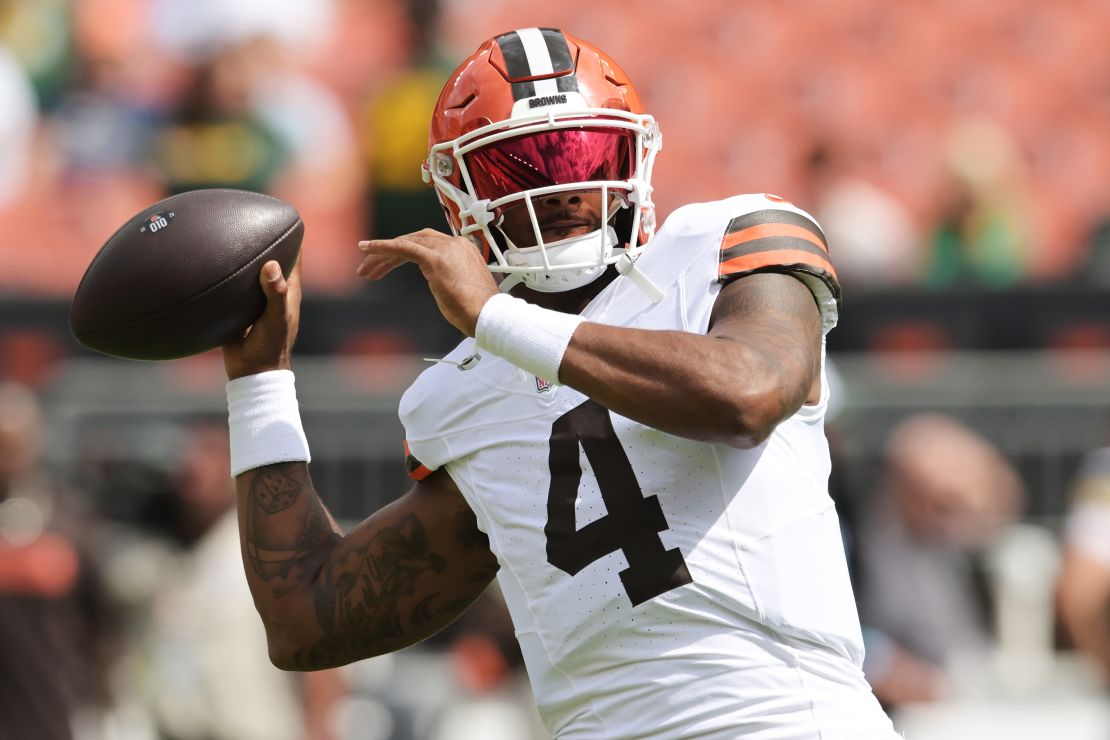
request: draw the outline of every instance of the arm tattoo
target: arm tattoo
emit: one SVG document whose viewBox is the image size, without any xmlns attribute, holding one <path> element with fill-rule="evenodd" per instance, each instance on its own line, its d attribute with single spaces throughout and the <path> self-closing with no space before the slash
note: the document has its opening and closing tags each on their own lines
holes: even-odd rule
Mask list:
<svg viewBox="0 0 1110 740">
<path fill-rule="evenodd" d="M 294 504 L 300 495 L 304 484 L 287 471 L 280 468 L 270 468 L 261 470 L 252 483 L 251 494 L 258 503 L 259 507 L 268 515 L 276 514 Z"/>
<path fill-rule="evenodd" d="M 403 598 L 414 595 L 416 580 L 429 571 L 440 573 L 446 568 L 446 559 L 432 551 L 424 526 L 416 516 L 408 514 L 396 525 L 381 529 L 364 544 L 348 551 L 325 568 L 314 585 L 315 612 L 324 636 L 314 645 L 298 651 L 296 663 L 307 666 L 330 665 L 349 660 L 352 655 L 363 657 L 403 647 L 413 642 L 410 635 L 419 632 L 421 627 L 457 610 L 458 603 L 433 604 L 438 594 L 422 597 L 406 609 L 402 607 Z"/>
<path fill-rule="evenodd" d="M 256 573 L 265 581 L 276 581 L 275 596 L 288 589 L 290 576 L 302 576 L 315 572 L 330 549 L 341 538 L 332 526 L 322 504 L 313 496 L 301 497 L 304 491 L 312 487 L 303 468 L 280 464 L 260 469 L 250 483 L 247 501 L 247 521 L 245 531 L 245 546 L 247 555 Z M 303 499 L 304 505 L 295 505 Z"/>
<path fill-rule="evenodd" d="M 494 575 L 498 566 L 488 549 L 489 544 L 469 509 L 440 511 L 445 527 L 431 529 L 443 541 L 435 548 L 423 521 L 416 513 L 388 516 L 375 528 L 357 529 L 345 538 L 340 535 L 313 487 L 306 468 L 302 463 L 274 464 L 253 472 L 247 486 L 243 525 L 244 551 L 259 582 L 269 589 L 268 599 L 305 595 L 316 625 L 306 625 L 305 630 L 316 635 L 295 650 L 290 664 L 298 670 L 312 670 L 341 664 L 404 647 L 436 631 L 469 605 Z M 456 580 L 442 577 L 449 565 L 447 556 L 464 558 L 468 565 Z"/>
</svg>

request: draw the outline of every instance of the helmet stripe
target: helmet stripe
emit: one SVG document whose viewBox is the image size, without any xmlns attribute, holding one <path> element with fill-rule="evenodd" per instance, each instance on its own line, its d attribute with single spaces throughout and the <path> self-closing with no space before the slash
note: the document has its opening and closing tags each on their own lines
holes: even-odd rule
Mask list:
<svg viewBox="0 0 1110 740">
<path fill-rule="evenodd" d="M 525 79 L 533 76 L 523 41 L 518 32 L 514 31 L 497 36 L 496 38 L 505 61 L 507 73 L 512 81 Z"/>
<path fill-rule="evenodd" d="M 500 34 L 496 38 L 506 65 L 506 71 L 510 79 L 514 101 L 536 96 L 535 86 L 533 82 L 527 79 L 533 75 L 523 41 L 517 31 Z"/>
<path fill-rule="evenodd" d="M 527 57 L 527 64 L 533 76 L 551 76 L 554 72 L 553 61 L 545 37 L 538 28 L 520 29 L 516 32 L 521 41 Z"/>
<path fill-rule="evenodd" d="M 502 34 L 495 37 L 505 61 L 506 71 L 510 79 L 514 100 L 543 95 L 580 91 L 574 69 L 574 62 L 568 41 L 560 30 L 547 28 L 526 28 Z M 546 79 L 530 80 L 537 77 Z"/>
<path fill-rule="evenodd" d="M 575 74 L 571 74 L 556 78 L 557 88 L 558 92 L 580 92 L 576 76 Z"/>
<path fill-rule="evenodd" d="M 544 78 L 536 80 L 535 95 L 549 95 L 560 93 L 579 91 L 577 80 L 573 72 L 573 65 L 568 44 L 562 33 L 553 29 L 544 29 L 530 28 L 517 30 L 527 57 L 528 65 L 533 76 Z"/>
<path fill-rule="evenodd" d="M 571 55 L 569 45 L 564 35 L 560 30 L 551 28 L 542 28 L 541 32 L 551 60 L 552 72 L 574 72 L 574 61 Z"/>
<path fill-rule="evenodd" d="M 512 83 L 512 90 L 514 101 L 518 101 L 525 98 L 535 97 L 536 93 L 535 84 L 532 80 L 525 82 L 518 82 Z"/>
</svg>

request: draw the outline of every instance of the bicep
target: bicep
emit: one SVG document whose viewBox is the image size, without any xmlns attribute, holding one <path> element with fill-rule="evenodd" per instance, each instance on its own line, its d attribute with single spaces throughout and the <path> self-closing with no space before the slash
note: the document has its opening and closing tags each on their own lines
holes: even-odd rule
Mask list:
<svg viewBox="0 0 1110 740">
<path fill-rule="evenodd" d="M 820 373 L 823 330 L 820 312 L 812 293 L 802 281 L 787 274 L 767 272 L 744 276 L 725 285 L 717 296 L 711 316 L 708 333 L 710 337 L 739 343 L 759 359 L 769 374 L 778 379 L 778 389 L 784 417 L 794 412 L 805 402 L 816 402 L 820 392 Z"/>
<path fill-rule="evenodd" d="M 313 666 L 336 665 L 409 646 L 439 631 L 465 610 L 490 583 L 498 567 L 473 514 L 447 473 L 439 470 L 417 484 L 401 498 L 375 513 L 344 537 L 313 582 L 312 594 L 318 634 L 301 649 L 298 662 Z"/>
</svg>

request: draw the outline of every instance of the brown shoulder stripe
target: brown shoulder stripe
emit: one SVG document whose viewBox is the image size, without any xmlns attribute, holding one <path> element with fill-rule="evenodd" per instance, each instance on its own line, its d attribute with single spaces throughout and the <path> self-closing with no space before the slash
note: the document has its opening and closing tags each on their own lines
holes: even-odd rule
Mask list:
<svg viewBox="0 0 1110 740">
<path fill-rule="evenodd" d="M 733 218 L 726 229 L 726 235 L 741 231 L 756 226 L 770 224 L 784 224 L 799 227 L 808 231 L 816 237 L 827 252 L 827 240 L 824 234 L 817 224 L 810 219 L 796 212 L 782 209 L 764 209 Z"/>
<path fill-rule="evenodd" d="M 723 278 L 738 274 L 771 269 L 782 269 L 790 266 L 797 267 L 806 266 L 816 273 L 824 273 L 835 280 L 836 276 L 835 268 L 828 261 L 809 252 L 789 249 L 785 250 L 765 251 L 734 257 L 719 264 L 718 277 Z"/>
<path fill-rule="evenodd" d="M 787 251 L 804 252 L 814 256 L 816 261 L 823 263 L 828 263 L 828 255 L 826 251 L 809 240 L 793 236 L 781 235 L 750 239 L 730 247 L 723 248 L 719 259 L 723 264 L 736 258 L 764 252 Z"/>
<path fill-rule="evenodd" d="M 821 250 L 822 254 L 827 254 L 826 245 L 810 230 L 798 226 L 779 223 L 771 223 L 752 226 L 726 234 L 720 247 L 723 251 L 752 241 L 774 237 L 788 237 L 807 241 Z"/>
</svg>

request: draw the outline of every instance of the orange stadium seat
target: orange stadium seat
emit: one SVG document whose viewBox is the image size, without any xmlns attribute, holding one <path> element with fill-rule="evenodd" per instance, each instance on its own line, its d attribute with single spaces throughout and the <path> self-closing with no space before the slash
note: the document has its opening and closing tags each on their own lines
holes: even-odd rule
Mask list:
<svg viewBox="0 0 1110 740">
<path fill-rule="evenodd" d="M 5 359 L 0 365 L 0 380 L 16 382 L 33 388 L 44 386 L 50 381 L 66 353 L 58 338 L 48 332 L 34 329 L 14 329 L 0 333 L 0 358 Z"/>
<path fill-rule="evenodd" d="M 24 198 L 0 214 L 0 248 L 5 268 L 0 277 L 0 292 L 72 296 L 85 269 L 100 247 L 127 218 L 159 197 L 159 191 L 146 178 L 126 173 L 116 173 L 93 181 L 63 182 L 45 182 L 26 193 Z"/>
<path fill-rule="evenodd" d="M 859 174 L 894 193 L 921 219 L 930 216 L 947 131 L 966 114 L 986 114 L 1016 137 L 1033 180 L 1037 275 L 1062 275 L 1081 255 L 1088 223 L 1110 209 L 1110 146 L 1104 133 L 1110 126 L 1110 51 L 1103 40 L 1110 23 L 1110 4 L 1098 0 L 938 0 L 932 3 L 892 3 L 884 0 L 704 1 L 689 12 L 675 14 L 672 0 L 577 1 L 551 7 L 542 21 L 603 45 L 626 69 L 665 131 L 665 149 L 657 164 L 657 199 L 662 215 L 680 203 L 746 190 L 803 190 L 801 162 L 814 142 L 844 149 Z M 96 247 L 127 216 L 159 195 L 138 177 L 120 187 L 82 185 L 79 197 L 69 185 L 42 183 L 22 203 L 1 214 L 2 291 L 68 295 Z M 338 0 L 335 35 L 327 51 L 306 62 L 354 111 L 409 64 L 414 41 L 400 0 Z M 306 206 L 313 261 L 306 265 L 306 284 L 324 292 L 344 293 L 353 289 L 351 241 L 360 232 L 357 207 L 339 213 Z M 529 6 L 509 0 L 479 0 L 445 4 L 436 38 L 442 53 L 458 58 L 472 51 L 477 39 L 537 21 Z M 90 52 L 116 55 L 142 32 L 145 4 L 139 0 L 95 0 L 80 4 L 75 27 Z"/>
</svg>

